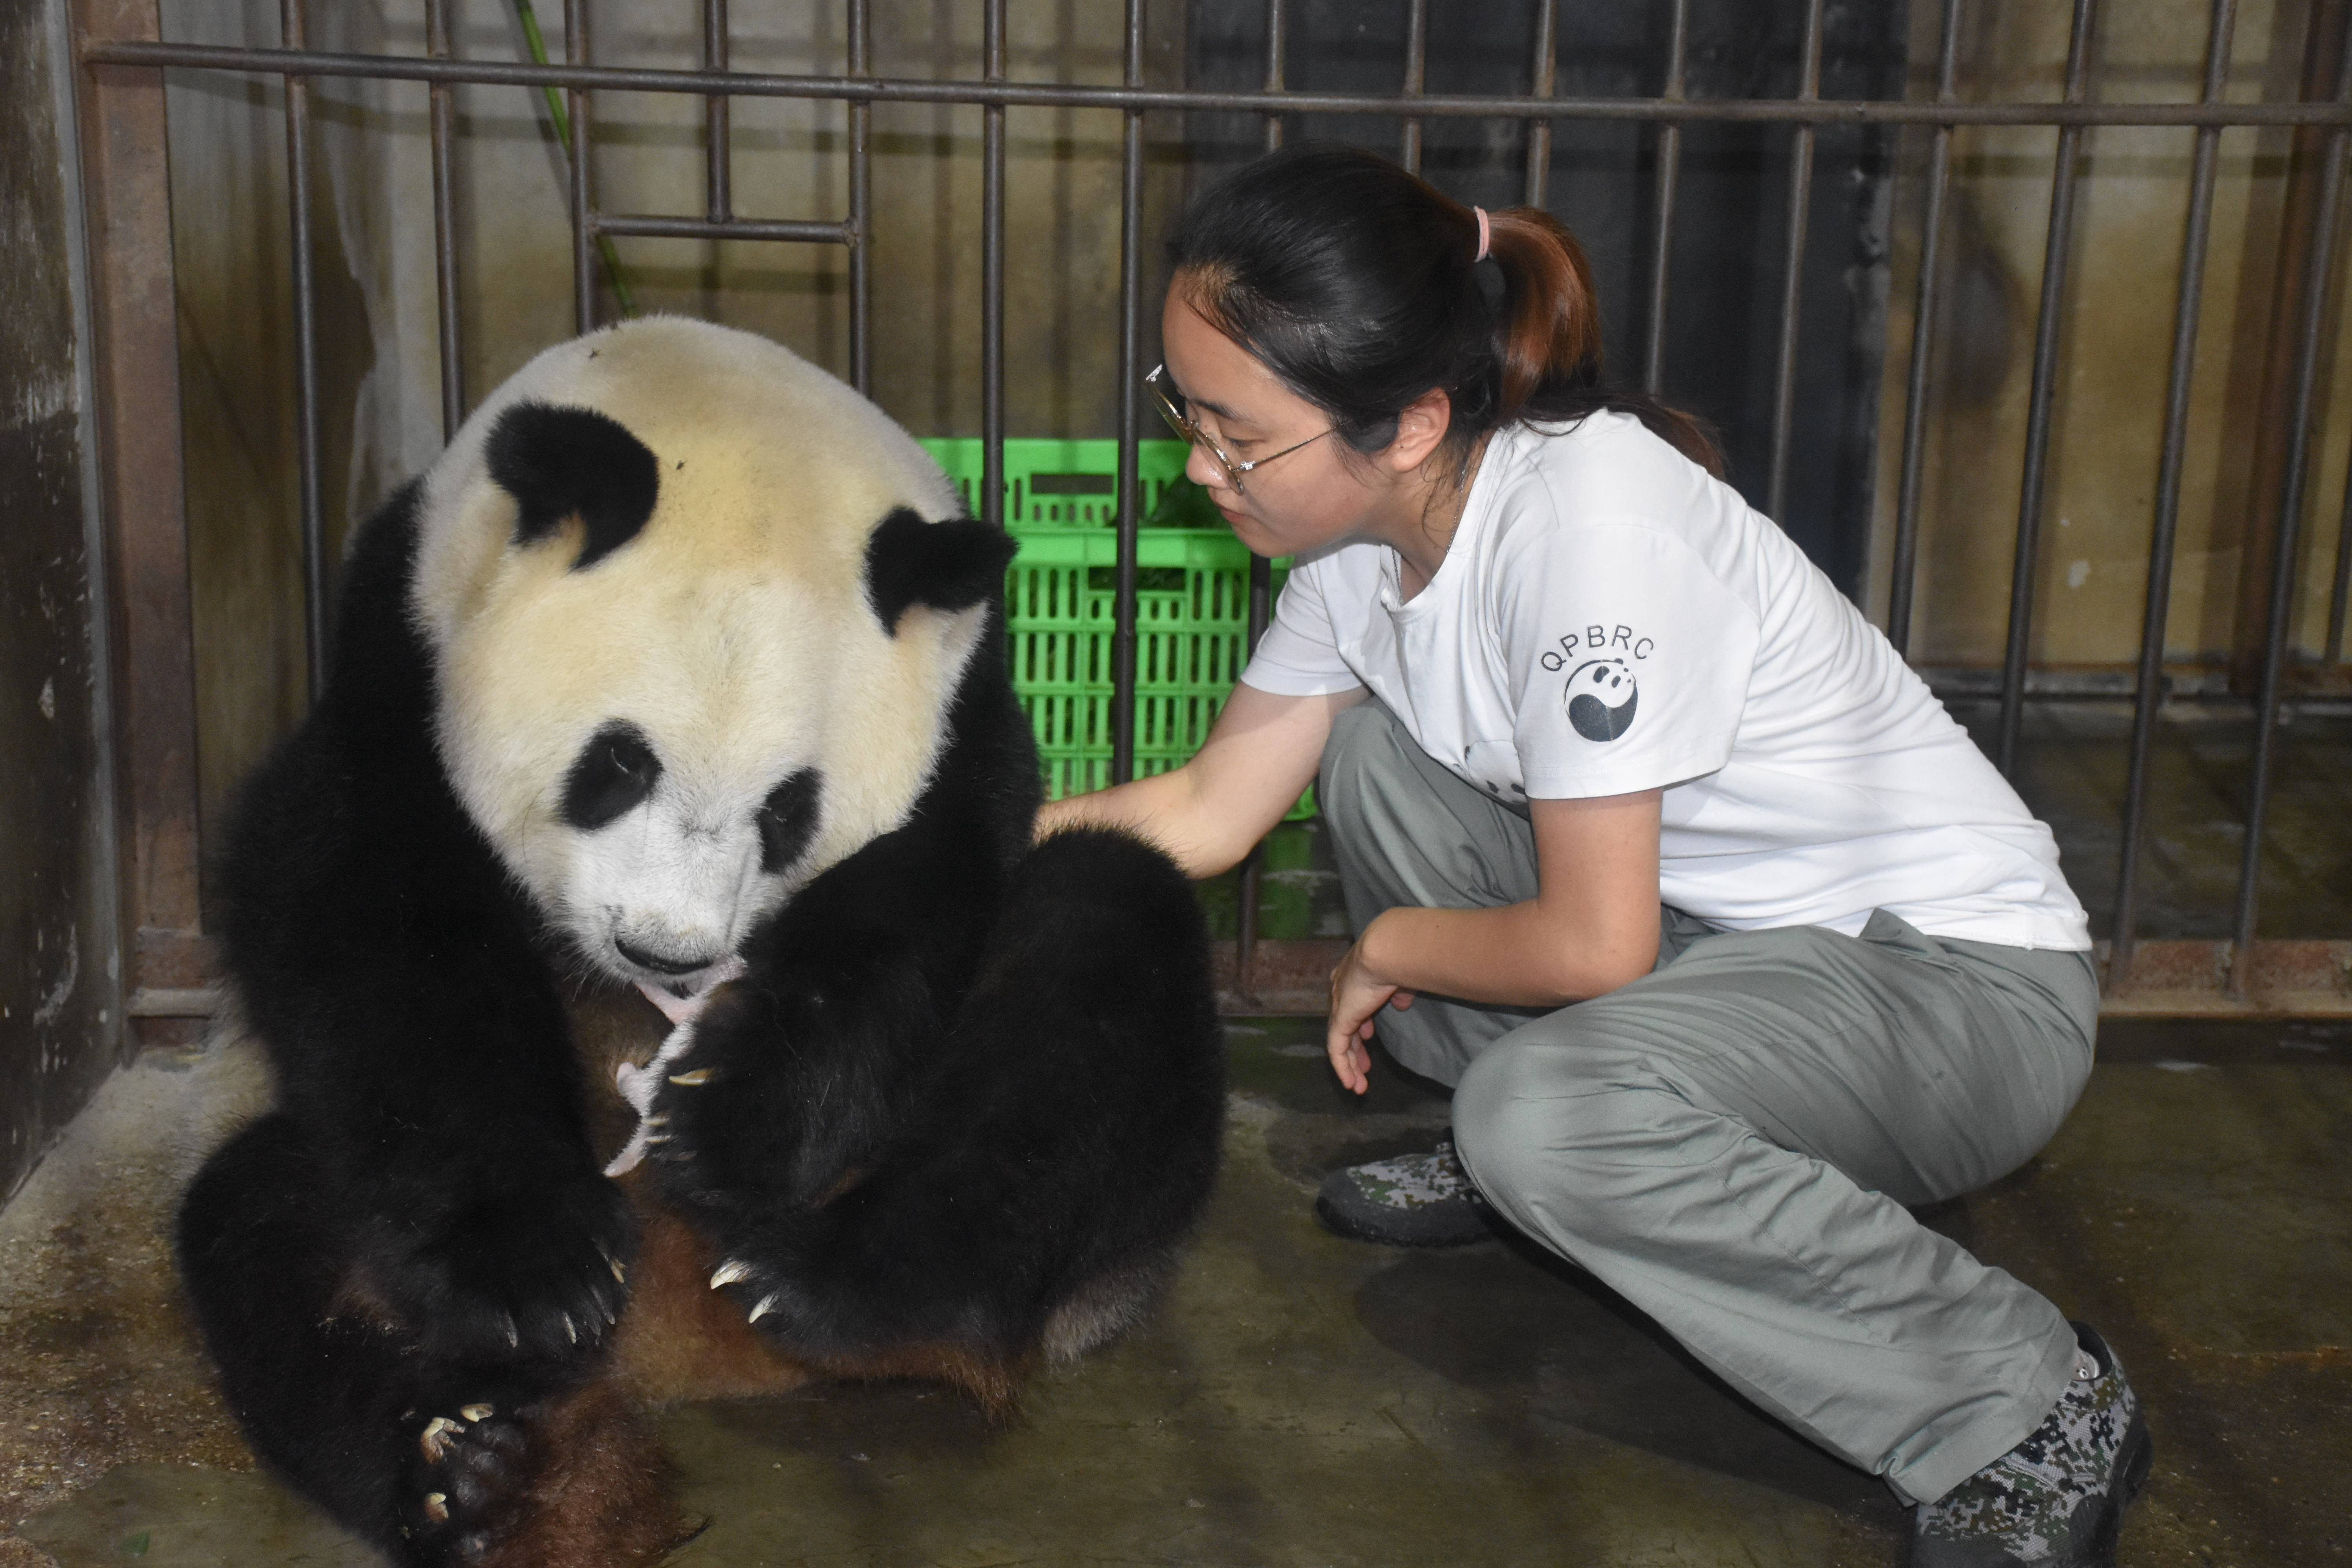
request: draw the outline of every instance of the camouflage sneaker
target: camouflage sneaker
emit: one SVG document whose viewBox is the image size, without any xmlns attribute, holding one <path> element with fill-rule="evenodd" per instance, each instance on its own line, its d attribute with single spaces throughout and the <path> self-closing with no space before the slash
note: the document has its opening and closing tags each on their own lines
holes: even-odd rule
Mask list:
<svg viewBox="0 0 2352 1568">
<path fill-rule="evenodd" d="M 1344 1168 L 1327 1176 L 1316 1202 L 1316 1214 L 1327 1227 L 1341 1237 L 1391 1246 L 1452 1247 L 1489 1239 L 1491 1209 L 1462 1169 L 1450 1141 L 1442 1142 L 1428 1154 L 1402 1156 Z"/>
<path fill-rule="evenodd" d="M 2146 1480 L 2152 1447 L 2137 1400 L 2113 1352 L 2089 1326 L 2074 1323 L 2084 1355 L 2074 1380 L 2046 1419 L 2016 1447 L 1916 1513 L 1912 1568 L 2114 1568 L 2121 1515 Z"/>
</svg>

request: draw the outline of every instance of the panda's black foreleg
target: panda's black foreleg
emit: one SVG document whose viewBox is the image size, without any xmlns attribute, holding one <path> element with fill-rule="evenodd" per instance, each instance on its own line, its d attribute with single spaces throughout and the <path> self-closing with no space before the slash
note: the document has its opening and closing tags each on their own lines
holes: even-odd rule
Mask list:
<svg viewBox="0 0 2352 1568">
<path fill-rule="evenodd" d="M 1213 1182 L 1223 1122 L 1223 1048 L 1209 977 L 1205 928 L 1192 887 L 1165 858 L 1127 835 L 1088 830 L 1055 836 L 1023 859 L 943 1046 L 920 1062 L 894 1135 L 834 1193 L 734 1224 L 719 1237 L 731 1266 L 726 1287 L 788 1351 L 815 1361 L 854 1361 L 907 1344 L 951 1345 L 1006 1365 L 1056 1345 L 1055 1317 L 1110 1281 L 1151 1275 L 1193 1224 Z"/>
<path fill-rule="evenodd" d="M 326 1171 L 285 1114 L 269 1114 L 213 1155 L 182 1202 L 175 1239 L 181 1269 L 230 1405 L 257 1452 L 316 1503 L 403 1563 L 466 1563 L 494 1548 L 506 1531 L 538 1466 L 533 1417 L 580 1383 L 580 1367 L 514 1362 L 491 1366 L 436 1354 L 365 1298 L 352 1244 L 327 1218 Z"/>
</svg>

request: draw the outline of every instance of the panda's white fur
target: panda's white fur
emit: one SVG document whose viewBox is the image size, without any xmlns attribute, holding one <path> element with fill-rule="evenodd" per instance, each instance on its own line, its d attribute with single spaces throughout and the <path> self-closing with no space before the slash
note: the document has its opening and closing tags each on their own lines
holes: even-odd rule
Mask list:
<svg viewBox="0 0 2352 1568">
<path fill-rule="evenodd" d="M 413 608 L 441 663 L 436 736 L 454 786 L 509 869 L 593 963 L 623 980 L 692 984 L 697 976 L 651 972 L 621 954 L 616 941 L 679 963 L 717 964 L 793 889 L 903 820 L 930 774 L 944 714 L 982 626 L 983 610 L 910 609 L 889 633 L 866 603 L 864 548 L 876 520 L 902 506 L 932 521 L 958 511 L 957 496 L 915 441 L 828 374 L 763 338 L 680 317 L 637 320 L 542 353 L 473 414 L 425 481 Z M 613 417 L 654 453 L 660 480 L 654 513 L 629 544 L 576 571 L 582 530 L 575 521 L 528 543 L 516 543 L 517 501 L 489 475 L 485 441 L 502 412 L 522 401 L 589 409 Z M 641 728 L 665 765 L 652 796 L 607 826 L 586 833 L 566 824 L 559 808 L 566 771 L 598 728 L 616 719 Z M 782 777 L 814 764 L 825 780 L 816 836 L 795 864 L 763 873 L 754 813 Z"/>
</svg>

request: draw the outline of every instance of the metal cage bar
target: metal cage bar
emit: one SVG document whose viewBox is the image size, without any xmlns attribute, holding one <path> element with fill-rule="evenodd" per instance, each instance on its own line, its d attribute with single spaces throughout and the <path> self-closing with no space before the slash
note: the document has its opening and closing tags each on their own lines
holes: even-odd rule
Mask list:
<svg viewBox="0 0 2352 1568">
<path fill-rule="evenodd" d="M 993 103 L 983 108 L 982 183 L 982 426 L 983 450 L 980 517 L 992 526 L 1004 527 L 1005 357 L 1005 106 Z M 1006 73 L 1006 0 L 984 0 L 982 66 L 984 79 L 1002 82 Z"/>
<path fill-rule="evenodd" d="M 1538 9 L 1530 75 L 1530 90 L 1535 97 L 1549 99 L 1556 88 L 1558 0 L 1540 0 Z M 1549 120 L 1538 118 L 1528 121 L 1524 205 L 1533 207 L 1545 206 L 1549 168 L 1552 127 Z M 1269 79 L 1270 91 L 1280 85 Z"/>
<path fill-rule="evenodd" d="M 2242 998 L 2247 991 L 2256 925 L 2263 838 L 2275 762 L 2280 688 L 2285 645 L 2291 632 L 2303 500 L 2310 453 L 2310 421 L 2328 301 L 2334 287 L 2334 254 L 2347 156 L 2347 131 L 2339 124 L 2327 136 L 2317 214 L 2310 239 L 2312 263 L 2305 272 L 2293 378 L 2294 398 L 2255 715 L 2255 736 L 2228 989 L 2231 996 Z M 2352 26 L 2347 26 L 2337 65 L 2334 97 L 2340 104 L 2352 96 Z"/>
<path fill-rule="evenodd" d="M 1260 931 L 1259 901 L 1263 884 L 1264 856 L 1262 848 L 1255 846 L 1241 862 L 1236 907 L 1236 988 L 1244 997 L 1255 994 L 1255 960 Z M 1254 656 L 1271 618 L 1272 583 L 1270 560 L 1253 552 L 1249 560 L 1245 658 Z M 1286 72 L 1285 0 L 1266 0 L 1264 86 L 1270 94 L 1282 91 Z M 1284 124 L 1279 114 L 1267 114 L 1263 124 L 1264 147 L 1268 153 L 1277 150 L 1284 142 Z"/>
<path fill-rule="evenodd" d="M 284 83 L 292 288 L 295 320 L 295 363 L 299 504 L 301 570 L 305 591 L 306 673 L 312 699 L 324 689 L 326 653 L 326 560 L 320 441 L 315 267 L 310 243 L 313 192 L 310 149 L 310 111 L 309 81 L 289 74 Z M 288 47 L 299 51 L 306 43 L 302 0 L 280 0 L 281 26 Z"/>
<path fill-rule="evenodd" d="M 1425 88 L 1427 21 L 1427 0 L 1407 0 L 1404 68 L 1402 98 L 1408 102 L 1418 100 Z M 1417 114 L 1409 113 L 1402 119 L 1400 142 L 1400 163 L 1409 172 L 1417 174 L 1421 172 L 1423 122 Z"/>
<path fill-rule="evenodd" d="M 1117 556 L 1113 650 L 1111 782 L 1127 783 L 1134 776 L 1138 592 L 1137 565 L 1140 502 L 1138 421 L 1140 375 L 1143 144 L 1141 106 L 1128 108 L 1123 127 L 1120 231 Z M 1132 89 L 1143 79 L 1144 0 L 1125 0 L 1124 83 Z"/>
<path fill-rule="evenodd" d="M 2217 103 L 2015 101 L 1947 104 L 1903 100 L 1696 100 L 1654 98 L 1538 98 L 1527 95 L 1275 93 L 1008 81 L 1000 82 L 735 72 L 720 82 L 705 71 L 374 55 L 92 38 L 80 50 L 84 65 L 163 68 L 689 95 L 1113 110 L 1218 110 L 1256 114 L 1385 114 L 1423 118 L 1667 122 L 2067 126 L 2334 126 L 2352 122 L 2352 106 L 2328 100 Z"/>
<path fill-rule="evenodd" d="M 1681 122 L 1669 120 L 1661 125 L 1657 144 L 1653 207 L 1643 384 L 1647 393 L 1657 395 L 1664 387 L 1666 316 L 1673 226 L 1681 156 Z M 1688 37 L 1688 0 L 1672 0 L 1665 78 L 1662 101 L 1680 103 L 1685 100 Z"/>
<path fill-rule="evenodd" d="M 722 94 L 712 94 L 705 99 L 705 204 L 708 219 L 723 224 L 732 217 L 730 100 Z M 727 0 L 704 0 L 704 69 L 721 77 L 729 71 L 730 54 L 730 24 Z"/>
<path fill-rule="evenodd" d="M 576 78 L 570 86 L 568 110 L 571 136 L 569 153 L 570 201 L 572 216 L 575 331 L 585 334 L 596 325 L 595 281 L 593 268 L 596 221 L 592 204 L 590 172 L 593 127 L 588 81 Z M 565 58 L 572 66 L 587 66 L 589 58 L 585 0 L 565 0 Z"/>
<path fill-rule="evenodd" d="M 1930 148 L 1908 374 L 1898 496 L 1891 565 L 1887 636 L 1899 655 L 1908 656 L 1916 576 L 1916 553 L 1933 321 L 1937 292 L 1944 205 L 1948 185 L 1952 127 L 1940 123 L 1934 128 Z M 1945 0 L 1938 50 L 1936 101 L 1948 104 L 1955 95 L 1958 35 L 1962 0 Z"/>
<path fill-rule="evenodd" d="M 2058 132 L 2032 366 L 1995 756 L 1996 764 L 2004 776 L 2014 777 L 2032 626 L 2032 596 L 2037 584 L 2051 417 L 2055 393 L 2065 281 L 2070 262 L 2080 126 L 2065 125 Z M 2064 92 L 2067 102 L 2081 102 L 2086 91 L 2095 0 L 2075 0 L 2072 17 Z"/>
<path fill-rule="evenodd" d="M 849 239 L 849 382 L 860 394 L 870 395 L 872 363 L 871 327 L 871 100 L 852 100 L 848 106 Z M 864 79 L 870 71 L 870 0 L 847 0 L 848 75 Z"/>
<path fill-rule="evenodd" d="M 2218 157 L 2219 128 L 2202 126 L 2196 132 L 2154 512 L 2124 807 L 2120 826 L 2119 868 L 2106 985 L 2111 994 L 2128 989 L 2137 937 L 2138 876 L 2155 725 L 2164 694 L 2162 663 L 2167 630 L 2189 405 Z M 2201 98 L 2218 100 L 2226 86 L 2236 14 L 2236 0 L 2213 0 Z"/>
<path fill-rule="evenodd" d="M 1804 250 L 1808 236 L 1816 130 L 1810 122 L 1798 124 L 1793 136 L 1774 384 L 1765 514 L 1778 521 L 1783 514 L 1789 455 L 1793 427 L 1794 381 L 1801 304 Z M 1818 100 L 1825 0 L 1810 0 L 1805 16 L 1800 100 Z"/>
<path fill-rule="evenodd" d="M 445 81 L 428 85 L 436 289 L 436 320 L 444 441 L 453 437 L 465 414 L 459 287 L 456 243 L 454 143 L 455 140 L 454 88 Z M 452 55 L 448 19 L 448 0 L 425 0 L 428 55 L 446 59 Z"/>
</svg>

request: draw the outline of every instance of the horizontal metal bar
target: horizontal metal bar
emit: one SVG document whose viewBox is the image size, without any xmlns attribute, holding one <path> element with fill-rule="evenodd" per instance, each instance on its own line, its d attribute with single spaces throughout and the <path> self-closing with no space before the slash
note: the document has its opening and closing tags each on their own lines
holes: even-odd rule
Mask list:
<svg viewBox="0 0 2352 1568">
<path fill-rule="evenodd" d="M 116 40 L 88 40 L 82 47 L 83 63 L 336 77 L 679 94 L 1117 110 L 1226 110 L 1249 113 L 1391 114 L 1435 118 L 1828 124 L 2275 126 L 2352 124 L 2352 104 L 2317 100 L 2256 103 L 2004 102 L 1985 103 L 1880 100 L 1729 100 L 1367 95 L 1249 91 L 1203 92 L 1169 89 L 738 73 L 431 58 Z"/>
<path fill-rule="evenodd" d="M 856 235 L 853 226 L 845 222 L 730 218 L 720 220 L 667 215 L 622 215 L 597 213 L 592 215 L 593 228 L 597 233 L 628 237 L 850 244 Z"/>
</svg>

